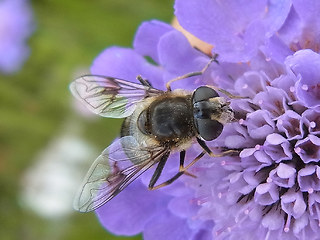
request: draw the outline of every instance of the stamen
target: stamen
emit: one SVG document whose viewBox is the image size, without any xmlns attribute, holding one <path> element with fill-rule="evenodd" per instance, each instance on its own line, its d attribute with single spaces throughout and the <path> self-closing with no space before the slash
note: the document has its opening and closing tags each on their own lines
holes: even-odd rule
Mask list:
<svg viewBox="0 0 320 240">
<path fill-rule="evenodd" d="M 298 154 L 299 153 L 301 153 L 302 149 L 300 147 L 296 147 L 295 149 L 294 147 L 294 151 Z"/>
<path fill-rule="evenodd" d="M 263 103 L 263 100 L 259 100 L 258 103 L 260 105 L 264 104 Z"/>
<path fill-rule="evenodd" d="M 229 161 L 227 161 L 223 160 L 222 162 L 221 160 L 221 164 L 220 162 L 221 166 L 232 165 L 236 166 L 241 165 L 241 162 Z"/>
<path fill-rule="evenodd" d="M 265 240 L 269 240 L 270 235 L 270 231 L 269 229 L 266 235 Z"/>
<path fill-rule="evenodd" d="M 219 199 L 224 198 L 222 197 L 226 196 L 227 192 L 219 192 L 217 196 L 218 196 Z"/>
<path fill-rule="evenodd" d="M 226 227 L 228 226 L 223 226 L 222 228 L 215 232 L 216 236 L 218 236 L 223 233 L 227 231 L 230 232 L 232 231 L 230 230 L 232 230 L 230 226 Z"/>
<path fill-rule="evenodd" d="M 216 237 L 217 236 L 219 236 L 221 234 L 225 231 L 225 229 L 221 229 L 215 232 Z"/>
<path fill-rule="evenodd" d="M 291 215 L 287 215 L 287 220 L 284 228 L 284 232 L 289 232 L 290 228 L 291 219 Z"/>
<path fill-rule="evenodd" d="M 256 150 L 260 150 L 261 146 L 262 145 L 257 144 L 255 147 Z"/>
<path fill-rule="evenodd" d="M 233 228 L 229 226 L 227 227 L 225 226 L 219 230 L 215 232 L 215 235 L 218 236 L 223 233 L 225 232 L 229 232 L 230 233 L 232 229 Z"/>
<path fill-rule="evenodd" d="M 289 90 L 290 90 L 290 92 L 294 93 L 295 91 L 295 87 L 293 86 L 291 86 Z"/>
<path fill-rule="evenodd" d="M 238 225 L 242 223 L 249 217 L 249 213 L 251 212 L 252 208 L 248 207 L 250 208 L 247 208 L 243 211 L 244 212 L 240 211 L 238 216 L 235 219 L 235 223 L 232 225 L 227 227 L 227 226 L 222 227 L 220 230 L 216 231 L 216 237 L 224 232 L 229 232 L 229 234 L 232 230 L 234 228 Z M 243 212 L 244 214 L 244 215 L 242 214 Z"/>
<path fill-rule="evenodd" d="M 245 215 L 248 215 L 250 212 L 249 208 L 248 210 L 247 208 L 244 212 Z"/>
<path fill-rule="evenodd" d="M 241 125 L 244 123 L 244 119 L 239 119 L 238 123 Z"/>
<path fill-rule="evenodd" d="M 313 188 L 309 188 L 308 191 L 309 195 L 310 194 L 314 192 L 314 189 Z"/>
<path fill-rule="evenodd" d="M 307 91 L 308 90 L 308 86 L 305 84 L 303 84 L 301 88 L 303 90 Z"/>
<path fill-rule="evenodd" d="M 248 88 L 248 84 L 244 84 L 242 87 L 242 89 L 247 89 Z"/>
<path fill-rule="evenodd" d="M 209 200 L 209 196 L 206 196 L 202 197 L 194 198 L 190 200 L 191 204 L 195 203 L 196 204 L 200 206 L 201 205 L 207 202 L 209 202 L 210 198 Z"/>
<path fill-rule="evenodd" d="M 273 181 L 272 178 L 268 177 L 266 181 L 267 183 L 271 183 Z"/>
<path fill-rule="evenodd" d="M 311 123 L 310 121 L 310 126 L 311 128 L 315 128 L 316 126 L 316 124 L 313 120 Z"/>
</svg>

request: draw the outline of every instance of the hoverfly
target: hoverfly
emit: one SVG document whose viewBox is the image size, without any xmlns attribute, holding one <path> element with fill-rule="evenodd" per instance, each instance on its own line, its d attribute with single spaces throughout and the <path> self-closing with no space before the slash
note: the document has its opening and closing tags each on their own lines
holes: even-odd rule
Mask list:
<svg viewBox="0 0 320 240">
<path fill-rule="evenodd" d="M 116 78 L 96 75 L 85 75 L 71 83 L 70 88 L 73 95 L 86 105 L 89 110 L 103 117 L 120 118 L 125 118 L 121 131 L 121 137 L 104 150 L 100 156 L 93 163 L 86 176 L 74 203 L 74 208 L 81 212 L 87 212 L 97 209 L 114 197 L 139 176 L 148 169 L 157 164 L 156 168 L 148 186 L 152 190 L 168 185 L 184 174 L 194 176 L 186 170 L 206 154 L 216 157 L 236 152 L 233 149 L 214 155 L 205 142 L 213 140 L 221 134 L 224 124 L 230 122 L 234 119 L 234 113 L 230 106 L 230 102 L 218 95 L 217 90 L 232 98 L 239 98 L 224 90 L 214 87 L 204 86 L 198 87 L 193 93 L 181 89 L 171 90 L 170 84 L 174 81 L 202 74 L 214 59 L 212 59 L 202 71 L 190 73 L 174 79 L 167 83 L 167 91 L 158 90 L 152 87 L 149 81 L 138 76 L 139 84 Z M 180 164 L 178 173 L 164 183 L 155 185 L 159 178 L 169 156 L 173 152 L 180 152 Z M 194 137 L 204 150 L 185 167 L 184 164 L 186 151 L 191 145 Z"/>
</svg>

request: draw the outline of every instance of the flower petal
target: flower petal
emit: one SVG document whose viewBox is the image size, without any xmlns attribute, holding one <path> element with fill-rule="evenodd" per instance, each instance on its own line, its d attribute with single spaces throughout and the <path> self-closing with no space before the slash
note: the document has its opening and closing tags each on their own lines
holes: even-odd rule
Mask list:
<svg viewBox="0 0 320 240">
<path fill-rule="evenodd" d="M 141 55 L 137 54 L 134 50 L 125 48 L 111 47 L 103 51 L 95 60 L 91 68 L 91 73 L 97 75 L 101 75 L 123 79 L 134 82 L 138 82 L 136 79 L 139 74 L 144 78 L 148 79 L 155 88 L 161 89 L 165 89 L 165 83 L 162 78 L 163 74 L 161 69 L 147 62 Z"/>
<path fill-rule="evenodd" d="M 172 31 L 167 33 L 161 38 L 158 46 L 159 58 L 160 64 L 168 71 L 165 77 L 166 81 L 168 81 L 176 77 L 178 77 L 188 73 L 200 71 L 209 63 L 210 59 L 209 57 L 193 48 L 185 36 L 181 32 L 177 31 Z M 197 86 L 201 85 L 202 75 L 198 76 L 192 77 L 182 80 L 172 83 L 175 88 L 180 88 L 194 90 Z"/>
<path fill-rule="evenodd" d="M 188 226 L 187 222 L 182 218 L 173 215 L 164 209 L 163 211 L 158 213 L 151 219 L 146 226 L 143 235 L 145 240 L 172 240 L 183 239 L 187 240 L 191 238 L 192 234 L 192 230 Z"/>
<path fill-rule="evenodd" d="M 161 193 L 156 191 L 148 191 L 146 187 L 139 181 L 136 181 L 130 185 L 122 192 L 113 199 L 95 211 L 102 225 L 107 229 L 115 234 L 124 235 L 133 235 L 137 234 L 141 232 L 145 229 L 145 225 L 149 222 L 151 218 L 158 215 L 162 211 L 163 207 L 167 204 Z M 158 202 L 157 199 L 162 199 Z"/>
<path fill-rule="evenodd" d="M 151 21 L 150 21 L 142 23 L 136 33 L 133 45 L 135 50 L 136 51 L 143 56 L 148 56 L 152 58 L 155 62 L 159 63 L 158 48 L 158 44 L 162 36 L 168 32 L 173 30 L 173 28 L 169 25 L 165 23 L 155 20 Z"/>
<path fill-rule="evenodd" d="M 194 0 L 177 0 L 175 6 L 175 13 L 180 23 L 185 29 L 201 39 L 215 46 L 214 51 L 220 54 L 222 59 L 226 61 L 247 61 L 257 52 L 259 43 L 264 36 L 269 36 L 279 29 L 285 21 L 290 9 L 290 1 L 282 1 L 281 4 L 277 3 L 262 1 L 250 1 L 244 0 L 240 2 L 236 1 L 210 1 L 208 0 L 199 2 Z"/>
</svg>

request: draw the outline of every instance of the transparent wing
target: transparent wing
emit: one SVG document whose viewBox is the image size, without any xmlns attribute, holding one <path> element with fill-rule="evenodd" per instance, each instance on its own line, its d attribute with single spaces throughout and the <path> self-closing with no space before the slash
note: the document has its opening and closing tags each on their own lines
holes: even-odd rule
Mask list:
<svg viewBox="0 0 320 240">
<path fill-rule="evenodd" d="M 77 79 L 70 84 L 70 90 L 74 96 L 86 105 L 86 107 L 94 113 L 104 117 L 119 118 L 123 118 L 131 115 L 135 108 L 135 104 L 146 97 L 158 95 L 162 93 L 162 91 L 151 87 L 131 82 L 125 80 L 102 76 L 94 75 L 86 75 Z"/>
<path fill-rule="evenodd" d="M 142 146 L 131 136 L 126 136 L 116 141 L 103 151 L 101 155 L 96 159 L 90 168 L 78 193 L 76 196 L 74 203 L 74 208 L 81 212 L 87 212 L 95 210 L 110 200 L 125 188 L 129 184 L 144 172 L 160 160 L 163 155 L 168 151 L 161 147 L 151 149 Z"/>
</svg>

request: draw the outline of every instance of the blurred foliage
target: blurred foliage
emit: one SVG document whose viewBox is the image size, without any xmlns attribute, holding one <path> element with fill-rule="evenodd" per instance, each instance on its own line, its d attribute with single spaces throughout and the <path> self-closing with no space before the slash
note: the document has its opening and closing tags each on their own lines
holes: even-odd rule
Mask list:
<svg viewBox="0 0 320 240">
<path fill-rule="evenodd" d="M 32 0 L 32 4 L 36 26 L 35 32 L 29 40 L 31 54 L 21 71 L 10 76 L 0 75 L 0 179 L 0 239 L 49 239 L 129 239 L 120 237 L 114 237 L 107 233 L 101 226 L 93 213 L 83 214 L 75 213 L 66 219 L 52 220 L 43 219 L 24 207 L 19 200 L 19 192 L 21 188 L 21 176 L 32 164 L 34 158 L 63 127 L 66 121 L 71 118 L 85 126 L 82 136 L 102 150 L 117 136 L 121 122 L 113 119 L 100 119 L 93 121 L 81 117 L 70 107 L 71 96 L 68 89 L 68 84 L 76 76 L 76 72 L 83 68 L 88 69 L 94 58 L 105 48 L 112 45 L 131 46 L 135 31 L 142 21 L 153 19 L 159 19 L 170 23 L 173 13 L 173 1 L 169 0 L 154 1 L 144 0 L 129 1 L 123 0 L 95 0 L 91 1 L 83 0 Z"/>
</svg>

